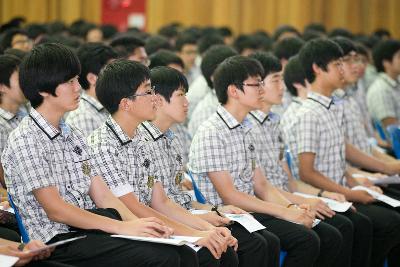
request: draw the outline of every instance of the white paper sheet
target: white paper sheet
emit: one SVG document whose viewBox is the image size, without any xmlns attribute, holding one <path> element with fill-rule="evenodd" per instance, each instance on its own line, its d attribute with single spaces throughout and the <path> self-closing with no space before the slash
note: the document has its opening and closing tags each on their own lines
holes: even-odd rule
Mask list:
<svg viewBox="0 0 400 267">
<path fill-rule="evenodd" d="M 400 184 L 400 176 L 398 175 L 387 176 L 383 178 L 378 178 L 371 176 L 360 174 L 355 173 L 355 174 L 352 175 L 354 179 L 355 178 L 366 178 L 376 185 L 387 184 Z"/>
<path fill-rule="evenodd" d="M 307 198 L 318 198 L 325 202 L 333 211 L 338 212 L 344 212 L 348 210 L 352 205 L 352 202 L 341 202 L 327 198 L 323 197 L 319 197 L 312 195 L 296 192 L 294 194 Z"/>
<path fill-rule="evenodd" d="M 383 194 L 381 194 L 366 187 L 362 186 L 356 186 L 351 189 L 353 190 L 360 190 L 368 192 L 368 193 L 376 199 L 389 205 L 393 207 L 400 207 L 400 201 L 397 200 Z"/>
<path fill-rule="evenodd" d="M 112 237 L 128 239 L 132 240 L 148 242 L 166 244 L 178 246 L 184 245 L 188 243 L 194 243 L 198 241 L 201 237 L 181 236 L 172 236 L 169 238 L 163 238 L 143 237 L 138 236 L 120 235 L 111 235 Z"/>
<path fill-rule="evenodd" d="M 252 216 L 249 214 L 224 214 L 226 217 L 233 221 L 235 221 L 242 225 L 247 230 L 251 233 L 260 230 L 267 228 L 260 223 Z"/>
<path fill-rule="evenodd" d="M 0 267 L 10 267 L 14 265 L 19 259 L 18 257 L 9 256 L 0 254 Z"/>
</svg>

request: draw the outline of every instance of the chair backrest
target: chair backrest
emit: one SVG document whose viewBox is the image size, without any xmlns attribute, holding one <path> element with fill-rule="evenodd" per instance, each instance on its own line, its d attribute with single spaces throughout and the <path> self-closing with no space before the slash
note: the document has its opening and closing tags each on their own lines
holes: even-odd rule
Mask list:
<svg viewBox="0 0 400 267">
<path fill-rule="evenodd" d="M 284 153 L 286 161 L 288 165 L 290 171 L 293 176 L 294 174 L 294 172 L 293 167 L 294 169 L 292 155 L 290 151 L 290 150 L 286 144 L 285 146 Z"/>
<path fill-rule="evenodd" d="M 380 122 L 376 120 L 373 120 L 373 122 L 374 126 L 378 133 L 380 137 L 383 141 L 387 141 L 387 137 L 385 132 Z"/>
<path fill-rule="evenodd" d="M 10 194 L 8 194 L 9 203 L 14 210 L 14 212 L 18 226 L 22 239 L 23 243 L 29 243 L 30 239 L 28 234 L 24 226 L 20 215 L 17 207 L 16 207 Z"/>
<path fill-rule="evenodd" d="M 392 144 L 392 148 L 397 159 L 400 159 L 400 130 L 399 125 L 390 125 L 387 127 L 387 131 L 389 135 L 391 144 Z"/>
<path fill-rule="evenodd" d="M 204 196 L 201 192 L 197 186 L 197 185 L 193 177 L 193 175 L 191 171 L 189 171 L 187 172 L 192 182 L 193 189 L 198 203 L 206 204 L 207 202 Z"/>
</svg>

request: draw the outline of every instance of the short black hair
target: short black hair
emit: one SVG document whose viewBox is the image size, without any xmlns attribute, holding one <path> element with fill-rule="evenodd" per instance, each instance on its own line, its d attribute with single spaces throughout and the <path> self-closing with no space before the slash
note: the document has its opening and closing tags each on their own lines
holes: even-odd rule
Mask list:
<svg viewBox="0 0 400 267">
<path fill-rule="evenodd" d="M 170 24 L 171 25 L 166 25 L 162 27 L 158 30 L 158 34 L 159 34 L 167 38 L 173 38 L 177 37 L 179 33 L 178 28 L 178 26 Z"/>
<path fill-rule="evenodd" d="M 321 38 L 325 37 L 325 33 L 320 32 L 312 30 L 307 30 L 305 31 L 304 31 L 302 35 L 302 39 L 307 42 L 308 41 L 313 40 L 311 39 Z"/>
<path fill-rule="evenodd" d="M 342 28 L 335 28 L 331 30 L 328 36 L 331 38 L 341 36 L 341 37 L 345 37 L 350 39 L 354 38 L 353 32 L 352 34 L 349 30 Z"/>
<path fill-rule="evenodd" d="M 338 36 L 330 39 L 337 44 L 342 49 L 344 56 L 345 56 L 352 52 L 357 52 L 357 50 L 354 43 L 349 39 L 345 37 Z"/>
<path fill-rule="evenodd" d="M 100 26 L 100 28 L 103 34 L 104 39 L 110 39 L 114 37 L 118 32 L 118 30 L 115 25 L 109 24 L 104 24 Z"/>
<path fill-rule="evenodd" d="M 124 59 L 118 59 L 106 65 L 100 73 L 96 85 L 96 94 L 99 101 L 111 115 L 118 111 L 119 105 L 121 100 L 134 94 L 135 94 L 139 86 L 144 82 L 150 79 L 150 72 L 148 68 L 141 63 Z"/>
<path fill-rule="evenodd" d="M 150 55 L 160 50 L 161 49 L 171 50 L 172 49 L 171 45 L 168 40 L 168 39 L 163 36 L 159 35 L 155 35 L 148 38 L 145 43 L 145 49 L 147 54 Z"/>
<path fill-rule="evenodd" d="M 313 64 L 315 64 L 325 71 L 327 70 L 327 65 L 331 62 L 340 58 L 343 57 L 343 52 L 339 46 L 334 42 L 330 40 L 326 39 L 319 38 L 310 41 L 305 44 L 299 53 L 299 59 L 303 67 L 307 79 L 310 83 L 314 82 L 315 78 L 315 74 L 313 70 Z"/>
<path fill-rule="evenodd" d="M 160 66 L 155 68 L 150 71 L 150 77 L 151 83 L 155 88 L 156 93 L 164 97 L 167 102 L 169 102 L 172 95 L 175 91 L 181 88 L 187 93 L 188 88 L 188 84 L 187 80 L 183 74 L 175 69 L 165 66 Z"/>
<path fill-rule="evenodd" d="M 186 45 L 197 45 L 197 41 L 196 37 L 192 34 L 186 33 L 187 34 L 182 34 L 177 37 L 175 45 L 175 50 L 179 52 L 181 52 L 183 47 Z"/>
<path fill-rule="evenodd" d="M 47 34 L 47 28 L 42 24 L 35 23 L 31 24 L 26 27 L 26 31 L 29 38 L 34 39 L 35 39 L 39 36 L 43 34 Z"/>
<path fill-rule="evenodd" d="M 21 63 L 21 59 L 12 55 L 0 55 L 0 84 L 2 84 L 8 87 L 10 87 L 10 78 L 13 73 L 13 72 L 17 70 L 20 63 Z"/>
<path fill-rule="evenodd" d="M 229 46 L 225 45 L 215 45 L 211 47 L 204 53 L 200 67 L 203 75 L 206 80 L 208 85 L 210 88 L 214 88 L 212 80 L 211 81 L 211 76 L 213 76 L 214 72 L 220 63 L 224 61 L 226 58 L 231 57 L 237 55 L 237 53 L 234 49 Z"/>
<path fill-rule="evenodd" d="M 12 40 L 15 35 L 19 34 L 27 36 L 29 39 L 29 37 L 26 31 L 18 28 L 12 28 L 8 30 L 3 33 L 0 43 L 0 53 L 3 53 L 6 49 L 11 47 L 12 45 Z"/>
<path fill-rule="evenodd" d="M 366 46 L 359 42 L 355 42 L 355 46 L 358 54 L 362 55 L 368 58 L 369 58 L 369 54 L 368 49 Z"/>
<path fill-rule="evenodd" d="M 241 56 L 234 56 L 224 60 L 217 68 L 214 75 L 214 82 L 216 94 L 219 101 L 222 105 L 226 104 L 228 100 L 228 96 L 227 91 L 229 85 L 235 85 L 239 89 L 243 91 L 243 82 L 250 77 L 255 77 L 257 76 L 264 77 L 264 71 L 262 65 L 256 60 L 252 58 Z"/>
<path fill-rule="evenodd" d="M 307 25 L 306 25 L 304 29 L 304 32 L 308 31 L 312 30 L 310 31 L 315 31 L 321 33 L 326 33 L 326 28 L 323 24 L 319 23 L 311 23 Z"/>
<path fill-rule="evenodd" d="M 256 37 L 255 39 L 253 35 L 249 35 L 241 34 L 243 35 L 239 35 L 235 40 L 233 45 L 234 47 L 239 53 L 240 54 L 246 49 L 253 49 L 255 50 L 259 48 L 259 44 L 257 42 Z"/>
<path fill-rule="evenodd" d="M 259 51 L 249 56 L 251 57 L 249 58 L 253 58 L 259 61 L 263 67 L 264 71 L 264 78 L 270 74 L 273 73 L 280 72 L 282 69 L 282 65 L 279 59 L 275 56 L 273 54 L 261 51 Z"/>
<path fill-rule="evenodd" d="M 393 58 L 393 57 L 400 49 L 400 41 L 396 40 L 388 39 L 390 40 L 384 40 L 377 44 L 373 50 L 373 60 L 376 68 L 378 72 L 384 72 L 385 70 L 383 65 L 383 61 L 386 60 L 391 62 Z"/>
<path fill-rule="evenodd" d="M 225 26 L 221 27 L 218 30 L 223 37 L 228 37 L 233 36 L 233 32 L 232 31 L 229 27 Z"/>
<path fill-rule="evenodd" d="M 294 86 L 295 83 L 298 83 L 304 86 L 306 86 L 305 79 L 306 81 L 306 77 L 305 73 L 298 56 L 295 56 L 290 59 L 289 60 L 285 67 L 284 73 L 283 76 L 285 84 L 289 92 L 292 96 L 298 96 L 298 94 L 297 90 Z"/>
<path fill-rule="evenodd" d="M 184 68 L 184 64 L 181 58 L 171 51 L 163 49 L 162 49 L 150 55 L 150 63 L 149 68 L 151 69 L 160 66 L 167 66 L 170 64 L 176 64 L 182 67 L 182 69 Z"/>
<path fill-rule="evenodd" d="M 10 48 L 9 48 L 4 51 L 4 55 L 12 55 L 19 58 L 21 60 L 29 53 L 18 49 Z"/>
<path fill-rule="evenodd" d="M 300 32 L 294 27 L 290 25 L 282 25 L 277 28 L 276 29 L 273 35 L 273 39 L 276 40 L 278 40 L 282 34 L 283 35 L 285 33 L 294 33 L 299 37 L 301 36 Z"/>
<path fill-rule="evenodd" d="M 118 55 L 113 48 L 102 43 L 88 43 L 81 45 L 77 51 L 77 55 L 80 61 L 81 65 L 81 72 L 79 78 L 79 82 L 84 90 L 89 89 L 90 85 L 87 79 L 87 74 L 92 73 L 98 75 L 103 67 L 105 65 L 112 59 L 117 59 Z"/>
<path fill-rule="evenodd" d="M 379 37 L 379 39 L 382 39 L 384 37 L 390 38 L 391 36 L 391 35 L 390 31 L 384 28 L 380 28 L 376 29 L 373 33 L 373 35 Z"/>
<path fill-rule="evenodd" d="M 280 59 L 280 60 L 284 59 L 289 60 L 292 56 L 297 55 L 300 50 L 304 44 L 305 42 L 301 39 L 297 37 L 289 37 L 291 38 L 286 38 L 276 42 L 274 45 L 273 51 L 274 55 Z"/>
<path fill-rule="evenodd" d="M 21 88 L 25 96 L 30 102 L 33 108 L 35 108 L 41 105 L 43 101 L 43 97 L 38 92 L 46 92 L 55 96 L 55 92 L 58 85 L 66 82 L 76 76 L 80 74 L 81 68 L 79 60 L 72 50 L 63 45 L 54 43 L 47 43 L 35 47 L 24 59 L 20 65 L 19 80 Z"/>
<path fill-rule="evenodd" d="M 125 58 L 129 57 L 129 55 L 133 53 L 135 49 L 140 47 L 144 47 L 145 43 L 140 39 L 134 36 L 124 34 L 126 35 L 121 35 L 116 37 L 111 41 L 110 46 L 114 48 L 120 57 Z"/>
<path fill-rule="evenodd" d="M 206 35 L 199 39 L 198 44 L 198 50 L 201 55 L 211 47 L 211 46 L 219 44 L 224 44 L 224 40 L 223 39 L 220 35 L 214 34 L 208 34 L 210 35 Z"/>
</svg>

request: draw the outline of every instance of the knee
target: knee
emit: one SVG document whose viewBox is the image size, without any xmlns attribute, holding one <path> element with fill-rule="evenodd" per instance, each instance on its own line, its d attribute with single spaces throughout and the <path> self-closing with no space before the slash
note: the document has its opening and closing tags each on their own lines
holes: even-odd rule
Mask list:
<svg viewBox="0 0 400 267">
<path fill-rule="evenodd" d="M 280 243 L 280 239 L 274 234 L 266 230 L 262 230 L 260 233 L 260 234 L 265 241 L 267 247 L 270 252 L 277 255 L 279 254 L 281 247 Z"/>
<path fill-rule="evenodd" d="M 172 248 L 166 247 L 161 251 L 157 251 L 160 253 L 156 253 L 152 258 L 151 256 L 151 261 L 148 266 L 156 266 L 171 267 L 180 266 L 181 264 L 181 259 L 179 253 L 175 250 Z"/>
</svg>

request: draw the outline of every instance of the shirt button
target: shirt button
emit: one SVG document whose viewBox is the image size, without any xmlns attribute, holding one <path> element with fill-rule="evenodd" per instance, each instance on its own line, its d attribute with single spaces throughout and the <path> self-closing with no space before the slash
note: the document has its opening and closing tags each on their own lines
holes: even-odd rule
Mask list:
<svg viewBox="0 0 400 267">
<path fill-rule="evenodd" d="M 79 196 L 78 198 L 79 202 L 81 199 Z"/>
</svg>

